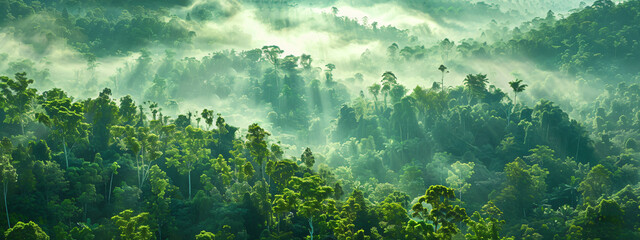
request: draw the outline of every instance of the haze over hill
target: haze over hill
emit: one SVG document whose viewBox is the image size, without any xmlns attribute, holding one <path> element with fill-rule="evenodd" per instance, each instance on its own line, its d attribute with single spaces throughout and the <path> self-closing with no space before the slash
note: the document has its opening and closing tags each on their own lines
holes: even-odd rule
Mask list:
<svg viewBox="0 0 640 240">
<path fill-rule="evenodd" d="M 640 1 L 462 0 L 341 0 L 319 1 L 297 0 L 87 0 L 0 0 L 0 77 L 0 135 L 3 139 L 0 167 L 5 198 L 7 240 L 25 232 L 60 239 L 192 239 L 260 239 L 499 239 L 498 235 L 516 239 L 632 239 L 639 236 L 638 201 L 640 173 L 640 104 L 640 42 Z"/>
</svg>

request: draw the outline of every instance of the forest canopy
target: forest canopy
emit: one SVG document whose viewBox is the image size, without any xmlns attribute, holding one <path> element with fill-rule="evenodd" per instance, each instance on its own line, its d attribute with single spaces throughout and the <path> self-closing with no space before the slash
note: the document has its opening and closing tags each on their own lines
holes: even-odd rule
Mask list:
<svg viewBox="0 0 640 240">
<path fill-rule="evenodd" d="M 636 65 L 640 60 L 640 1 L 484 1 L 310 1 L 302 0 L 268 1 L 203 0 L 195 1 L 62 1 L 0 0 L 0 151 L 0 179 L 3 191 L 0 224 L 4 239 L 430 239 L 640 239 L 640 70 Z"/>
</svg>

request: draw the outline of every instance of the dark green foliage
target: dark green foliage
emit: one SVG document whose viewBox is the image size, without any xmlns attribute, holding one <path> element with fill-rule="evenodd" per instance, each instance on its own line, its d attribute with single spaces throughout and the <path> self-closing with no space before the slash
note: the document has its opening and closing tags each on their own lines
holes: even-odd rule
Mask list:
<svg viewBox="0 0 640 240">
<path fill-rule="evenodd" d="M 424 221 L 429 221 L 433 224 L 432 228 L 435 230 L 428 231 L 426 235 L 426 239 L 450 239 L 459 232 L 457 225 L 457 223 L 464 221 L 468 218 L 465 209 L 450 203 L 450 201 L 454 201 L 456 197 L 455 196 L 454 190 L 440 185 L 430 186 L 424 196 L 420 197 L 417 203 L 412 206 L 413 216 Z M 427 209 L 424 204 L 428 204 L 431 205 L 431 209 Z"/>
<path fill-rule="evenodd" d="M 571 10 L 576 1 L 495 1 L 491 4 L 472 1 L 324 1 L 134 1 L 124 0 L 58 1 L 0 0 L 0 27 L 8 43 L 0 51 L 0 70 L 16 77 L 0 77 L 0 163 L 4 217 L 0 221 L 7 239 L 92 239 L 514 239 L 640 239 L 640 153 L 640 86 L 634 82 L 638 77 L 638 0 L 616 4 L 603 0 Z M 388 14 L 426 13 L 429 22 L 406 30 L 349 17 L 351 9 L 342 12 L 342 6 L 388 9 Z M 219 50 L 221 46 L 244 46 L 260 41 L 282 42 L 257 28 L 246 36 L 224 29 L 255 21 L 282 37 L 303 35 L 302 49 L 272 45 L 242 50 Z M 58 51 L 75 53 L 83 58 L 74 82 L 56 81 L 74 77 L 56 67 L 67 63 L 51 57 Z M 482 35 L 474 39 L 430 38 L 452 28 L 481 28 Z M 512 29 L 507 28 L 529 14 L 543 15 Z M 318 31 L 319 40 L 297 32 L 306 29 Z M 121 68 L 111 72 L 112 62 L 129 59 Z M 352 59 L 349 49 L 371 48 Z M 333 43 L 315 47 L 326 34 Z M 547 10 L 561 5 L 567 8 L 557 14 Z M 299 13 L 304 7 L 329 11 Z M 232 126 L 248 120 L 252 125 Z M 89 95 L 106 85 L 97 95 Z M 221 31 L 205 32 L 213 27 Z"/>
<path fill-rule="evenodd" d="M 42 240 L 47 240 L 51 238 L 34 222 L 31 221 L 27 223 L 19 222 L 13 227 L 9 229 L 4 233 L 5 239 L 10 240 L 21 240 L 25 239 Z"/>
</svg>

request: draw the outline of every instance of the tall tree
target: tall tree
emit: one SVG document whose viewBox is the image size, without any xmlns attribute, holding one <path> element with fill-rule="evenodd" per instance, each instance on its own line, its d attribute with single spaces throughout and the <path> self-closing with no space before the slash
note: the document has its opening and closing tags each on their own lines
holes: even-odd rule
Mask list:
<svg viewBox="0 0 640 240">
<path fill-rule="evenodd" d="M 512 89 L 514 93 L 514 109 L 517 104 L 517 94 L 523 92 L 526 88 L 529 85 L 525 84 L 522 84 L 523 80 L 519 79 L 517 79 L 514 81 L 509 82 L 509 84 Z"/>
<path fill-rule="evenodd" d="M 120 232 L 120 238 L 124 240 L 149 240 L 154 239 L 153 233 L 151 231 L 149 225 L 149 213 L 143 212 L 139 214 L 135 215 L 132 210 L 126 210 L 111 218 L 111 219 L 118 228 Z"/>
<path fill-rule="evenodd" d="M 457 225 L 457 223 L 464 221 L 468 218 L 465 209 L 450 203 L 456 200 L 454 190 L 440 185 L 436 185 L 429 187 L 424 196 L 420 197 L 417 203 L 412 206 L 413 216 L 424 221 L 428 220 L 433 223 L 433 232 L 427 233 L 427 239 L 450 239 L 459 232 Z M 431 209 L 426 208 L 424 204 L 431 204 Z"/>
<path fill-rule="evenodd" d="M 109 174 L 111 175 L 110 178 L 109 188 L 108 199 L 108 203 L 110 203 L 112 188 L 113 178 L 114 174 L 118 174 L 118 170 L 120 167 L 120 166 L 117 162 L 113 162 L 110 166 L 109 169 L 111 173 Z"/>
<path fill-rule="evenodd" d="M 118 108 L 115 103 L 111 98 L 111 89 L 105 88 L 100 93 L 98 98 L 94 99 L 89 99 L 84 102 L 84 106 L 86 122 L 91 123 L 90 140 L 92 144 L 96 146 L 98 151 L 104 151 L 107 147 L 110 136 L 109 127 L 117 123 L 118 119 Z"/>
<path fill-rule="evenodd" d="M 447 69 L 447 67 L 443 65 L 440 65 L 438 69 L 442 74 L 440 87 L 442 92 L 443 90 L 444 92 L 444 76 L 445 72 Z"/>
<path fill-rule="evenodd" d="M 393 86 L 397 84 L 397 78 L 394 73 L 390 71 L 386 71 L 381 75 L 382 79 L 381 81 L 382 85 L 382 87 L 381 91 L 384 95 L 384 104 L 386 108 L 387 102 L 387 97 Z"/>
<path fill-rule="evenodd" d="M 377 112 L 378 106 L 377 108 L 378 100 L 378 96 L 380 93 L 381 88 L 380 84 L 376 83 L 375 83 L 368 87 L 369 94 L 370 93 L 373 95 L 374 99 L 374 107 Z"/>
<path fill-rule="evenodd" d="M 486 86 L 488 82 L 487 75 L 485 74 L 468 74 L 464 80 L 463 81 L 464 85 L 465 85 L 469 95 L 469 104 L 471 104 L 471 101 L 474 96 L 478 99 L 482 99 L 487 91 Z"/>
<path fill-rule="evenodd" d="M 294 177 L 290 181 L 289 185 L 299 193 L 300 200 L 300 204 L 298 204 L 298 214 L 308 219 L 310 240 L 313 240 L 315 231 L 313 222 L 313 218 L 318 216 L 324 209 L 324 200 L 331 196 L 333 192 L 332 188 L 327 186 L 323 186 L 321 178 L 316 175 L 302 178 Z"/>
<path fill-rule="evenodd" d="M 452 40 L 451 42 L 448 38 L 445 38 L 445 39 L 441 41 L 439 45 L 440 47 L 442 60 L 446 63 L 448 60 L 449 55 L 451 51 L 451 50 L 455 44 Z"/>
<path fill-rule="evenodd" d="M 6 240 L 23 240 L 27 239 L 32 240 L 49 240 L 50 238 L 40 227 L 39 225 L 31 221 L 27 222 L 29 223 L 19 222 L 12 228 L 10 227 L 4 234 Z"/>
<path fill-rule="evenodd" d="M 336 83 L 335 82 L 333 78 L 333 71 L 336 67 L 334 64 L 330 63 L 325 65 L 327 69 L 325 71 L 325 78 L 326 82 L 325 82 L 327 86 L 332 86 Z"/>
<path fill-rule="evenodd" d="M 306 166 L 311 169 L 312 169 L 315 162 L 315 159 L 312 152 L 311 152 L 310 148 L 306 148 L 302 155 L 301 154 L 301 159 Z"/>
<path fill-rule="evenodd" d="M 460 199 L 462 202 L 462 193 L 467 190 L 470 186 L 470 184 L 466 182 L 474 173 L 473 169 L 475 168 L 475 163 L 471 162 L 467 163 L 461 163 L 459 161 L 451 165 L 451 170 L 449 170 L 448 175 L 449 175 L 446 180 L 449 185 L 455 189 L 458 189 L 460 195 Z"/>
<path fill-rule="evenodd" d="M 83 109 L 83 105 L 77 102 L 72 102 L 72 99 L 68 97 L 65 92 L 59 89 L 53 89 L 42 93 L 42 106 L 47 114 L 39 113 L 36 116 L 38 121 L 52 128 L 54 134 L 57 138 L 62 139 L 66 165 L 66 169 L 69 167 L 68 152 L 68 143 L 72 143 L 70 148 L 73 149 L 73 143 L 86 137 L 86 131 L 88 124 L 83 122 L 84 118 Z"/>
<path fill-rule="evenodd" d="M 210 141 L 209 134 L 201 129 L 188 126 L 186 127 L 184 132 L 178 133 L 171 148 L 167 153 L 168 156 L 167 161 L 167 166 L 174 167 L 182 174 L 188 174 L 188 179 L 189 199 L 191 199 L 191 172 L 195 169 L 197 165 L 206 160 L 212 151 L 206 147 Z"/>
<path fill-rule="evenodd" d="M 591 169 L 585 179 L 581 182 L 579 186 L 578 191 L 582 192 L 585 202 L 595 205 L 600 197 L 605 195 L 605 194 L 609 193 L 611 186 L 611 179 L 612 173 L 608 170 L 602 165 L 598 164 Z"/>
<path fill-rule="evenodd" d="M 203 109 L 201 113 L 201 115 L 208 127 L 207 129 L 209 130 L 213 124 L 214 113 L 213 110 Z"/>
<path fill-rule="evenodd" d="M 150 185 L 152 194 L 149 201 L 147 202 L 150 215 L 156 220 L 158 236 L 162 240 L 162 231 L 170 220 L 171 215 L 170 211 L 171 198 L 169 197 L 175 187 L 169 183 L 169 179 L 164 171 L 160 169 L 157 165 L 153 165 L 150 169 Z"/>
<path fill-rule="evenodd" d="M 0 180 L 3 185 L 3 193 L 4 203 L 7 220 L 8 227 L 11 228 L 7 200 L 7 196 L 9 188 L 9 184 L 16 182 L 18 176 L 16 170 L 13 166 L 11 162 L 12 159 L 11 154 L 13 148 L 11 143 L 8 138 L 4 138 L 0 143 Z"/>
<path fill-rule="evenodd" d="M 265 176 L 265 165 L 268 160 L 269 152 L 267 145 L 266 138 L 271 135 L 271 134 L 262 128 L 256 123 L 250 125 L 246 137 L 247 140 L 246 145 L 249 150 L 251 155 L 255 161 L 259 164 L 262 179 L 266 182 Z"/>
<path fill-rule="evenodd" d="M 7 123 L 18 123 L 20 124 L 23 136 L 25 134 L 24 129 L 25 122 L 29 120 L 28 115 L 33 109 L 31 104 L 36 95 L 37 90 L 33 88 L 29 88 L 29 85 L 33 84 L 34 80 L 26 78 L 26 72 L 15 73 L 15 80 L 4 76 L 0 76 L 0 108 L 4 108 L 4 111 L 8 114 L 4 121 Z"/>
<path fill-rule="evenodd" d="M 271 46 L 263 46 L 262 49 L 264 56 L 273 66 L 274 70 L 278 68 L 280 54 L 281 55 L 284 51 L 279 48 L 280 47 L 273 45 L 269 45 Z"/>
</svg>

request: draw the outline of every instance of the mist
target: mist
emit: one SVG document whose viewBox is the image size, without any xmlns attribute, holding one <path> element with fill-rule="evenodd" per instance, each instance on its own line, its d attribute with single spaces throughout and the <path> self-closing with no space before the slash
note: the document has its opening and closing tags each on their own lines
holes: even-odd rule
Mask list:
<svg viewBox="0 0 640 240">
<path fill-rule="evenodd" d="M 640 105 L 638 28 L 639 0 L 618 1 L 414 0 L 351 0 L 309 1 L 305 0 L 57 1 L 0 0 L 0 137 L 6 216 L 0 223 L 6 236 L 33 222 L 35 231 L 55 239 L 126 239 L 209 239 L 480 239 L 478 228 L 494 229 L 492 236 L 551 239 L 561 235 L 577 239 L 637 239 L 637 208 L 640 177 Z M 624 217 L 600 226 L 589 225 L 604 214 L 602 208 Z M 118 225 L 138 218 L 130 237 Z"/>
</svg>

